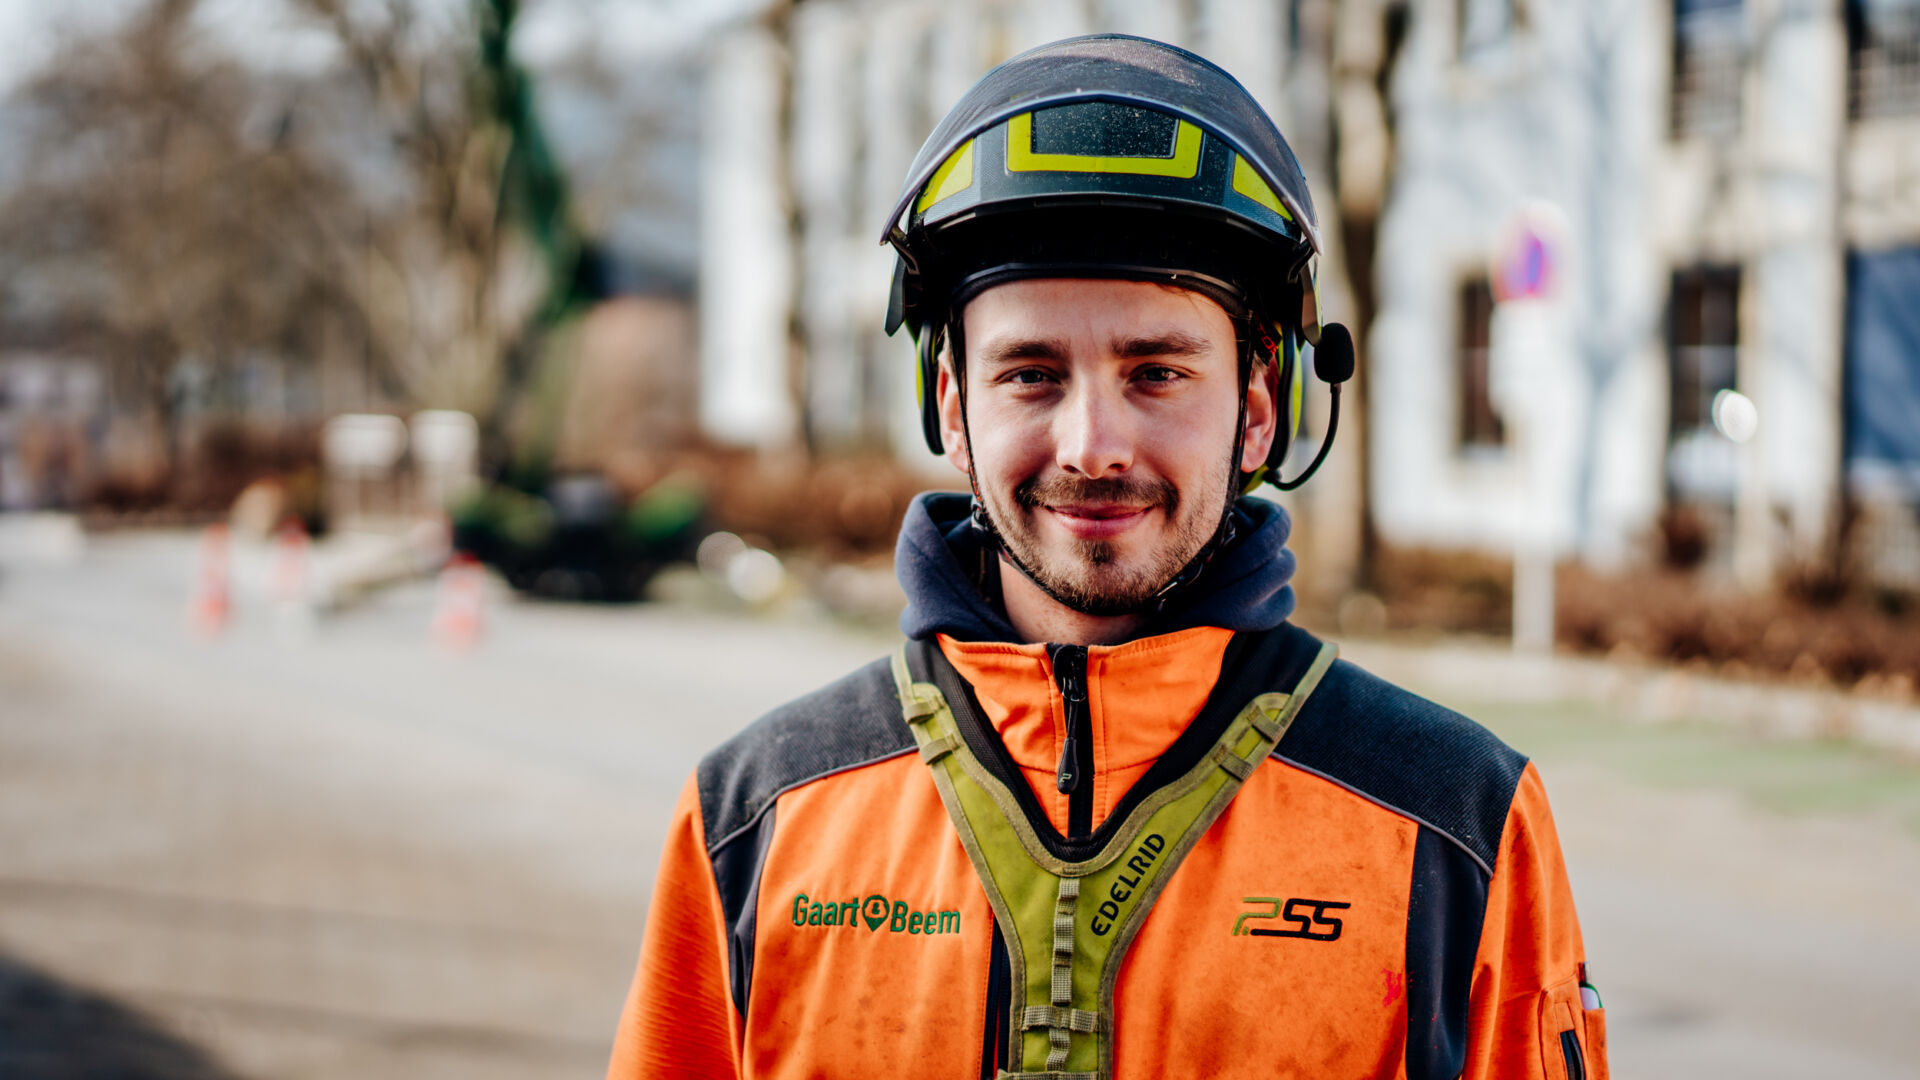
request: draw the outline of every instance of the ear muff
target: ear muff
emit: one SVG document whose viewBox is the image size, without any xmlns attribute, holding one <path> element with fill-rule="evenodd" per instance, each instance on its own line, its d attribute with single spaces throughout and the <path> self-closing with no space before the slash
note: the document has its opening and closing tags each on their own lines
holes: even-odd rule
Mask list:
<svg viewBox="0 0 1920 1080">
<path fill-rule="evenodd" d="M 1251 493 L 1265 480 L 1277 475 L 1297 436 L 1302 411 L 1304 388 L 1304 367 L 1298 354 L 1296 336 L 1277 323 L 1261 329 L 1261 339 L 1251 347 L 1267 352 L 1270 359 L 1265 367 L 1277 414 L 1274 438 L 1262 467 L 1243 477 L 1242 494 Z"/>
<path fill-rule="evenodd" d="M 1277 470 L 1297 439 L 1303 408 L 1305 366 L 1298 352 L 1299 341 L 1294 334 L 1281 330 L 1283 362 L 1278 383 L 1280 391 L 1278 406 L 1283 410 L 1276 431 L 1274 447 L 1269 450 L 1269 467 Z"/>
<path fill-rule="evenodd" d="M 945 454 L 939 414 L 937 357 L 940 334 L 935 326 L 925 326 L 914 337 L 917 354 L 916 389 L 921 412 L 923 435 L 929 450 L 937 456 Z"/>
</svg>

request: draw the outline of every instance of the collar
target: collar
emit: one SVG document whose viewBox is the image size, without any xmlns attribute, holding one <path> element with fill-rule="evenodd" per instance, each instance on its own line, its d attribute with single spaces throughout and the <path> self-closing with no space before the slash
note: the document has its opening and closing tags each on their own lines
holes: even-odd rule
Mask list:
<svg viewBox="0 0 1920 1080">
<path fill-rule="evenodd" d="M 1110 646 L 1089 646 L 1087 661 L 1087 729 L 1078 737 L 1092 740 L 1093 772 L 1082 780 L 1092 785 L 1092 820 L 1099 823 L 1200 713 L 1219 678 L 1232 631 L 1214 627 L 1196 627 Z M 994 728 L 1056 829 L 1067 830 L 1069 797 L 1059 792 L 1053 779 L 1065 736 L 1066 716 L 1045 645 L 962 641 L 941 633 L 937 645 L 973 690 L 987 722 Z"/>
</svg>

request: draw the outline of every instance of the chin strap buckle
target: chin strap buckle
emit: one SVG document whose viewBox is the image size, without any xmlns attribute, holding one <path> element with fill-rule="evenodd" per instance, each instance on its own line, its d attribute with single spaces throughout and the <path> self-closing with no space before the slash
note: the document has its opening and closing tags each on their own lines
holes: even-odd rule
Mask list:
<svg viewBox="0 0 1920 1080">
<path fill-rule="evenodd" d="M 981 500 L 976 493 L 971 499 L 969 517 L 969 523 L 972 529 L 983 536 L 991 538 L 997 543 L 998 535 L 989 518 Z"/>
<path fill-rule="evenodd" d="M 1237 528 L 1233 519 L 1233 501 L 1230 497 L 1222 522 L 1213 539 L 1208 542 L 1187 566 L 1158 590 L 1151 599 L 1150 610 L 1155 614 L 1161 612 L 1176 594 L 1190 585 L 1199 577 L 1209 563 L 1214 554 L 1231 544 L 1237 535 Z"/>
</svg>

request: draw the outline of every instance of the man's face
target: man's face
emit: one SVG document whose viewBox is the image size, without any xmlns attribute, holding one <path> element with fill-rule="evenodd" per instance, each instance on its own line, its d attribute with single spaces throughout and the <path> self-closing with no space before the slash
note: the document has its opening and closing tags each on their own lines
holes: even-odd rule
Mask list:
<svg viewBox="0 0 1920 1080">
<path fill-rule="evenodd" d="M 972 470 L 981 497 L 1009 549 L 1048 589 L 1090 615 L 1133 613 L 1197 554 L 1215 531 L 1233 481 L 1232 453 L 1239 393 L 1234 325 L 1221 307 L 1199 294 L 1146 282 L 1039 278 L 996 286 L 973 298 L 964 311 L 966 427 L 950 369 L 942 368 L 939 391 L 942 424 L 950 460 L 963 471 Z M 1248 433 L 1238 467 L 1248 471 L 1262 463 L 1274 433 L 1273 398 L 1266 379 L 1256 378 L 1248 393 Z"/>
</svg>

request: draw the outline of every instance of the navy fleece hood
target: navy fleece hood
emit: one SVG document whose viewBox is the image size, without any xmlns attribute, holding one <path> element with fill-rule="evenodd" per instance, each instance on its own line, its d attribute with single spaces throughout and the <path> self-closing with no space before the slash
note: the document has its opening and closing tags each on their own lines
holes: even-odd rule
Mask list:
<svg viewBox="0 0 1920 1080">
<path fill-rule="evenodd" d="M 1019 641 L 1019 636 L 996 603 L 990 602 L 975 584 L 997 571 L 997 551 L 983 544 L 969 524 L 970 496 L 956 493 L 929 493 L 918 496 L 908 509 L 896 548 L 896 572 L 910 602 L 900 617 L 900 628 L 909 638 L 920 639 L 942 632 L 962 641 Z M 1236 538 L 1213 556 L 1203 573 L 1163 611 L 1143 626 L 1135 638 L 1174 632 L 1198 626 L 1214 626 L 1236 631 L 1266 630 L 1282 624 L 1295 608 L 1290 581 L 1296 561 L 1286 546 L 1291 520 L 1280 506 L 1263 500 L 1241 497 L 1234 506 Z"/>
</svg>

